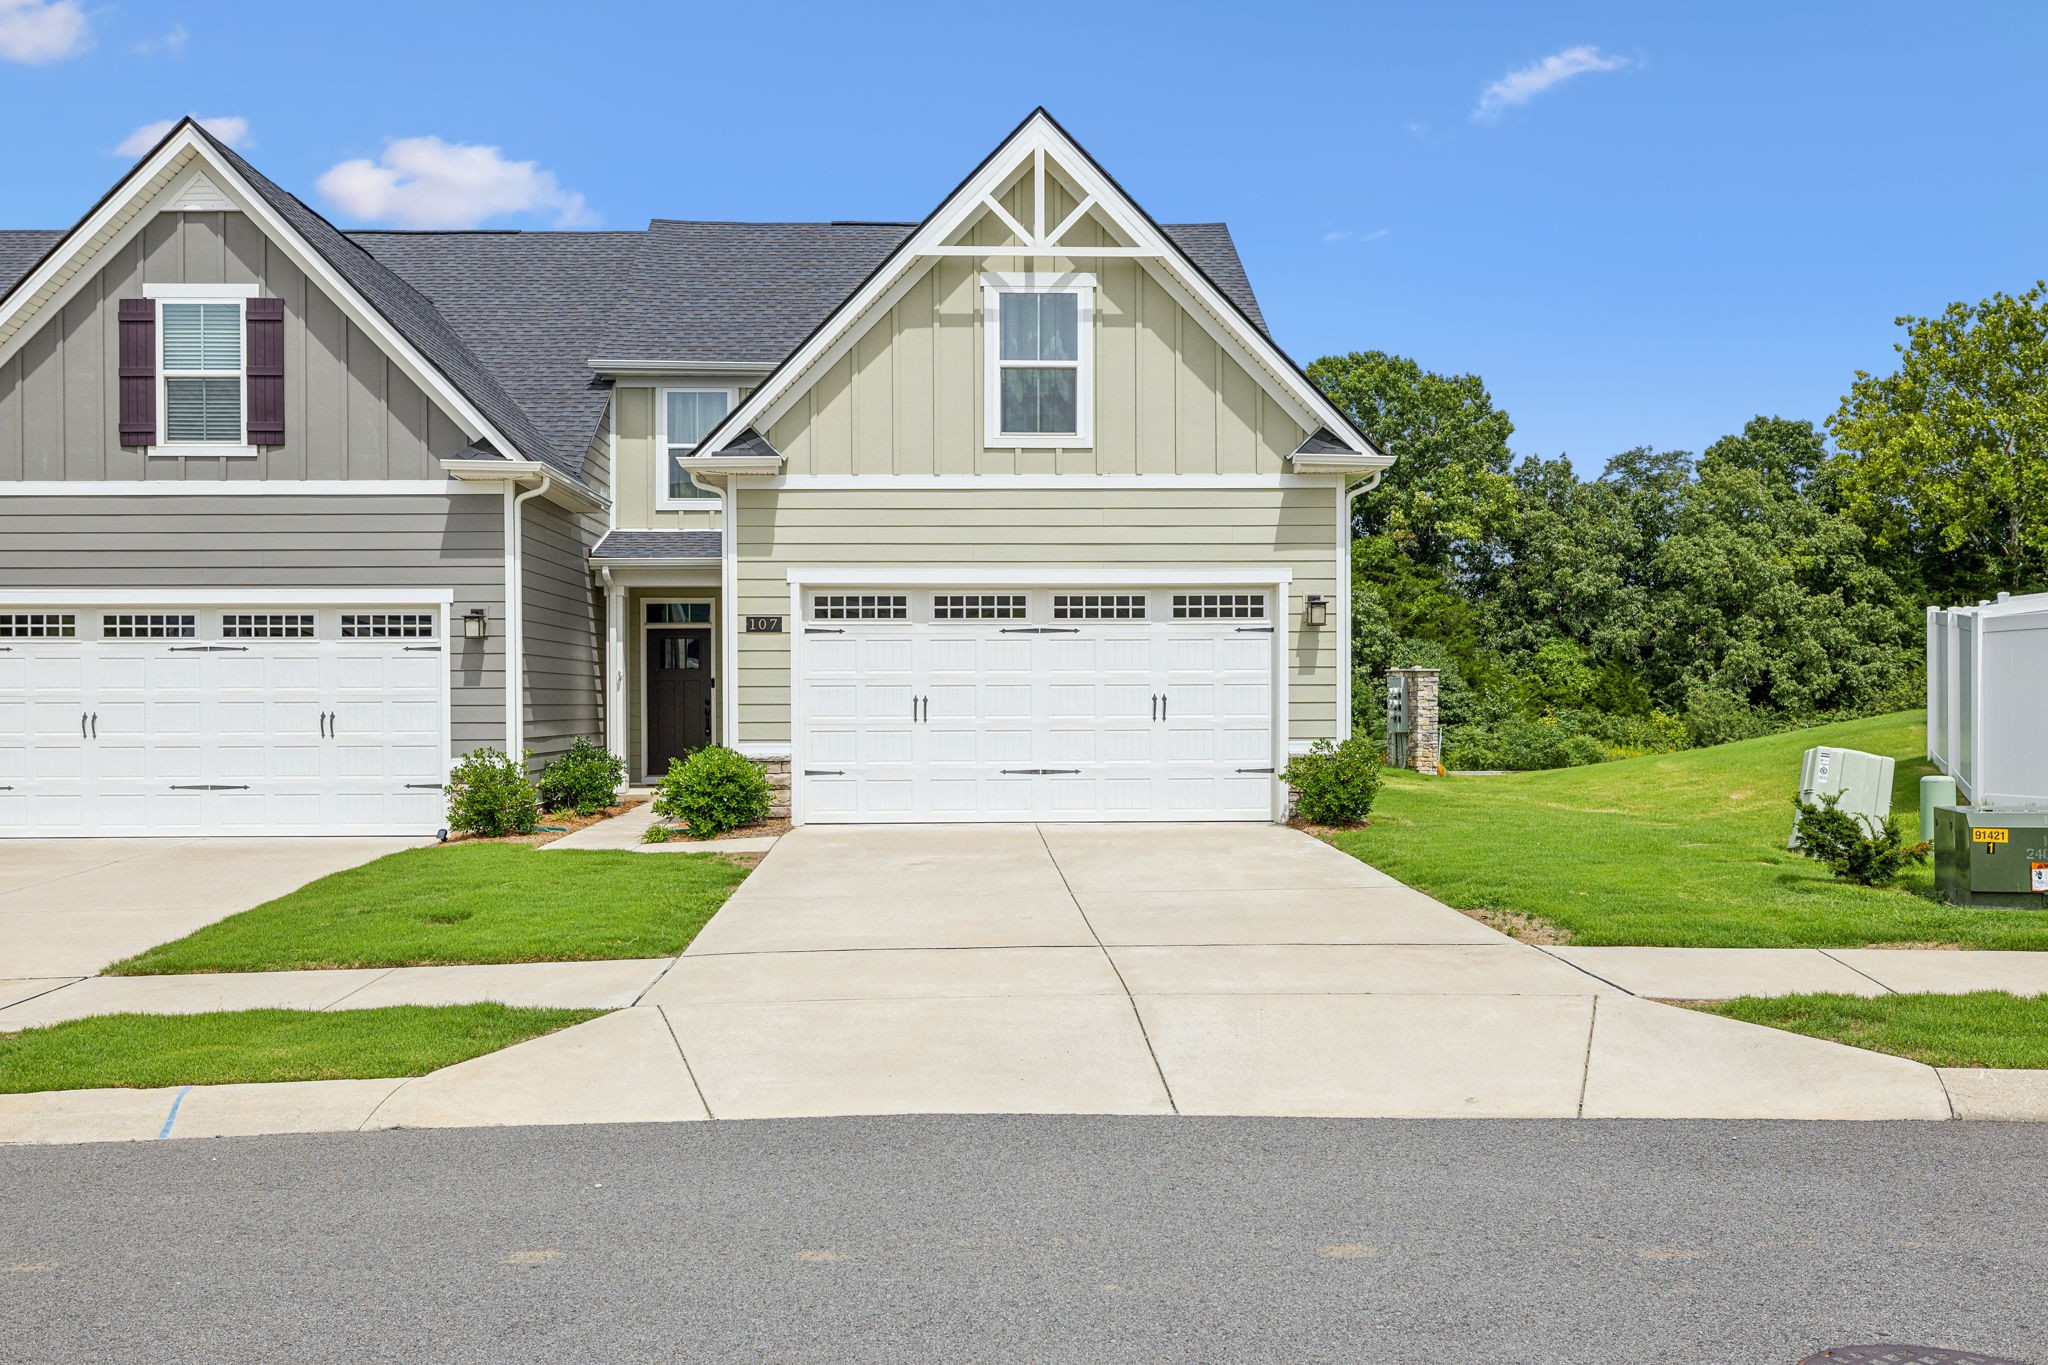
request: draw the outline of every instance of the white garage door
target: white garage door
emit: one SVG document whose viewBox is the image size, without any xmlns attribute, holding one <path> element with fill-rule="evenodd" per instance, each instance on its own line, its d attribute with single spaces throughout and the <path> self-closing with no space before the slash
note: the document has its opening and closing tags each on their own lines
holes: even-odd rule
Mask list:
<svg viewBox="0 0 2048 1365">
<path fill-rule="evenodd" d="M 0 836 L 353 834 L 432 833 L 443 823 L 448 669 L 441 608 L 168 607 L 13 608 L 0 601 Z"/>
<path fill-rule="evenodd" d="M 1275 603 L 1267 590 L 1132 589 L 1113 590 L 806 590 L 799 648 L 796 770 L 802 819 L 822 822 L 1061 820 L 1270 819 L 1274 803 Z"/>
</svg>

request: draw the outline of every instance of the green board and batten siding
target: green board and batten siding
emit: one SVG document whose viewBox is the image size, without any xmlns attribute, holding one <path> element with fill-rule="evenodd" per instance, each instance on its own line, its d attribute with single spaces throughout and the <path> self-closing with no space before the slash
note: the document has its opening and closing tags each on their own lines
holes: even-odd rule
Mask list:
<svg viewBox="0 0 2048 1365">
<path fill-rule="evenodd" d="M 738 500 L 738 601 L 735 616 L 790 614 L 789 568 L 874 570 L 876 586 L 887 585 L 891 570 L 957 568 L 966 580 L 977 570 L 1128 571 L 1130 583 L 1142 583 L 1149 572 L 1290 570 L 1290 621 L 1283 623 L 1289 684 L 1288 734 L 1298 740 L 1338 734 L 1338 613 L 1322 630 L 1301 629 L 1299 604 L 1308 593 L 1337 597 L 1336 499 L 1343 495 L 1333 484 L 1243 489 L 1163 484 L 1156 490 L 1093 486 L 1064 489 L 940 489 L 880 485 L 875 489 L 743 489 Z M 787 633 L 738 636 L 740 742 L 775 746 L 789 741 L 789 638 Z"/>
</svg>

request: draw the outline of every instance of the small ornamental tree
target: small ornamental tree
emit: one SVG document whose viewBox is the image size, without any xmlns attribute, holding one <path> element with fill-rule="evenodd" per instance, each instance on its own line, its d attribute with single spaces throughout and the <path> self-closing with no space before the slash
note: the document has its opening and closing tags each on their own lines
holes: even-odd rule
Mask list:
<svg viewBox="0 0 2048 1365">
<path fill-rule="evenodd" d="M 1895 879 L 1905 867 L 1926 861 L 1929 846 L 1924 842 L 1910 842 L 1896 817 L 1889 817 L 1872 827 L 1854 814 L 1839 809 L 1840 794 L 1824 794 L 1817 803 L 1794 799 L 1798 813 L 1795 826 L 1799 852 L 1827 867 L 1835 877 L 1867 886 L 1883 885 Z"/>
</svg>

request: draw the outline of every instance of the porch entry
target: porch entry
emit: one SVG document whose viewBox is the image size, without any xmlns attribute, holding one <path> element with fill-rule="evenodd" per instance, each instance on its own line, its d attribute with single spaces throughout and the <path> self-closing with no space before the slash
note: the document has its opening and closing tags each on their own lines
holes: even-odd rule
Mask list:
<svg viewBox="0 0 2048 1365">
<path fill-rule="evenodd" d="M 712 742 L 716 682 L 710 604 L 703 602 L 652 602 L 645 604 L 642 658 L 645 694 L 645 731 L 643 752 L 648 776 L 657 778 L 668 771 L 671 759 L 680 758 Z"/>
</svg>

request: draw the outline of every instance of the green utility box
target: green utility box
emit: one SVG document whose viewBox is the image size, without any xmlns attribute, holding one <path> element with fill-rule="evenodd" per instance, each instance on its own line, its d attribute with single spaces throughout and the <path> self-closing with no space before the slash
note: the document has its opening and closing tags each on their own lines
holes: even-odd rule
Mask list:
<svg viewBox="0 0 2048 1365">
<path fill-rule="evenodd" d="M 1975 807 L 1944 805 L 1933 809 L 1936 893 L 1942 899 L 1956 905 L 1997 908 L 2048 909 L 2048 807 Z"/>
</svg>

